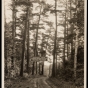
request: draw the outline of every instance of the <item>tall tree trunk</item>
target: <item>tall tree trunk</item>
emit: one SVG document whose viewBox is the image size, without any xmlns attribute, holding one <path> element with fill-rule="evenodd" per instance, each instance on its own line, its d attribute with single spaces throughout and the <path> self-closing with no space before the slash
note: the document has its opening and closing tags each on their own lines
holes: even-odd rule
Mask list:
<svg viewBox="0 0 88 88">
<path fill-rule="evenodd" d="M 37 45 L 38 35 L 38 31 L 40 19 L 40 15 L 39 14 L 38 26 L 36 32 L 36 36 L 35 47 L 35 58 L 37 55 Z M 37 60 L 36 62 L 36 75 L 37 73 Z"/>
<path fill-rule="evenodd" d="M 66 32 L 67 37 L 66 35 L 67 39 L 68 37 L 68 0 L 66 0 L 66 28 L 67 34 Z M 68 58 L 68 51 L 69 53 L 68 48 L 68 39 L 67 40 L 67 60 Z"/>
<path fill-rule="evenodd" d="M 76 12 L 75 10 L 76 15 L 75 13 L 76 23 L 75 28 L 76 26 L 75 30 L 76 29 L 75 33 L 76 33 L 75 43 L 75 47 L 74 58 L 74 77 L 75 87 L 76 85 L 77 73 L 77 55 L 78 51 L 77 53 L 78 49 L 78 37 L 79 31 L 77 21 L 77 4 L 78 6 L 77 2 L 78 4 L 78 0 L 75 0 L 76 6 Z"/>
<path fill-rule="evenodd" d="M 5 40 L 5 44 L 4 45 L 5 49 L 4 53 L 5 52 L 4 56 L 5 54 L 5 75 L 9 74 L 8 73 L 7 64 L 7 56 L 8 58 L 7 53 L 7 45 L 8 47 L 6 39 Z M 6 18 L 5 7 L 5 3 L 4 5 L 4 30 L 5 28 L 4 33 L 4 38 L 6 38 L 5 36 L 6 36 Z M 5 0 L 3 1 L 5 2 Z"/>
<path fill-rule="evenodd" d="M 12 1 L 13 5 L 12 16 L 13 23 L 12 26 L 12 57 L 11 55 L 12 61 L 12 69 L 14 66 L 14 52 L 15 54 L 14 50 L 15 52 L 15 47 L 14 42 L 15 44 L 14 40 L 15 36 L 15 23 L 16 15 L 15 4 L 15 0 Z"/>
<path fill-rule="evenodd" d="M 27 37 L 27 72 L 29 72 L 29 30 L 28 28 Z"/>
<path fill-rule="evenodd" d="M 7 56 L 8 58 L 7 53 L 7 48 L 6 39 L 5 41 L 5 72 L 6 76 L 8 73 L 7 62 Z"/>
<path fill-rule="evenodd" d="M 77 57 L 78 45 L 78 29 L 76 29 L 76 35 L 75 44 L 75 48 L 74 61 L 74 80 L 76 84 L 76 78 L 77 74 L 76 76 L 77 64 Z"/>
<path fill-rule="evenodd" d="M 43 76 L 44 65 L 42 65 L 42 74 Z"/>
<path fill-rule="evenodd" d="M 72 27 L 71 32 L 72 36 L 71 43 L 71 60 L 73 57 L 73 29 L 74 27 L 72 23 L 70 27 L 71 29 Z M 71 8 L 70 11 L 70 20 L 72 17 L 72 13 Z M 70 0 L 70 8 L 72 7 L 72 0 Z"/>
<path fill-rule="evenodd" d="M 40 62 L 39 64 L 39 76 L 40 74 Z"/>
<path fill-rule="evenodd" d="M 40 17 L 41 16 L 41 9 L 42 9 L 42 6 L 40 7 L 40 15 L 39 15 L 38 25 L 36 30 L 35 51 L 34 51 L 34 55 L 36 57 L 38 52 L 37 52 L 38 29 L 39 29 Z M 37 61 L 36 61 L 36 74 L 37 74 Z M 33 69 L 34 70 L 34 68 Z M 34 63 L 34 62 L 33 63 Z M 34 65 L 34 64 L 33 64 Z M 34 66 L 33 67 L 34 67 Z"/>
<path fill-rule="evenodd" d="M 65 69 L 65 56 L 66 44 L 66 12 L 65 14 L 65 22 L 64 35 L 64 50 L 63 54 L 64 52 L 63 63 L 63 69 Z"/>
<path fill-rule="evenodd" d="M 36 75 L 37 73 L 37 60 L 36 62 Z"/>
<path fill-rule="evenodd" d="M 29 74 L 29 20 L 28 18 L 28 22 L 27 35 L 27 71 Z M 28 17 L 29 15 L 29 6 L 28 8 Z"/>
<path fill-rule="evenodd" d="M 26 14 L 25 27 L 24 33 L 23 37 L 24 35 L 23 40 L 22 52 L 22 56 L 21 65 L 20 76 L 23 76 L 24 62 L 25 54 L 25 47 L 26 35 L 27 29 L 27 25 L 28 21 L 27 23 L 28 17 L 28 10 L 27 10 Z"/>
<path fill-rule="evenodd" d="M 68 46 L 69 48 L 68 40 L 67 38 L 67 60 L 68 58 L 69 53 Z M 67 28 L 67 37 L 68 35 L 68 27 Z M 68 25 L 68 23 L 66 24 Z"/>
<path fill-rule="evenodd" d="M 42 42 L 41 51 L 43 51 L 43 39 L 44 41 L 43 32 L 42 35 Z M 42 63 L 42 76 L 43 74 L 44 65 Z M 45 55 L 42 54 L 41 56 L 43 57 Z M 43 61 L 42 61 L 43 63 L 45 62 Z"/>
<path fill-rule="evenodd" d="M 33 76 L 34 74 L 34 68 L 35 62 L 33 62 L 32 73 Z"/>
<path fill-rule="evenodd" d="M 56 55 L 56 46 L 57 34 L 57 13 L 56 9 L 57 5 L 57 0 L 55 0 L 55 18 L 56 26 L 55 33 L 54 46 L 53 59 L 53 65 L 52 72 L 52 76 L 55 77 L 56 75 L 56 62 L 57 64 Z"/>
</svg>

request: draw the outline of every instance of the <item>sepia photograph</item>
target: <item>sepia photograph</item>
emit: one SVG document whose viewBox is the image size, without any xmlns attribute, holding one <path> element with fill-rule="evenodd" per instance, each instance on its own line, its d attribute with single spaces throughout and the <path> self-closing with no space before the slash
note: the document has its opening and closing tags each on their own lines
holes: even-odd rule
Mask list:
<svg viewBox="0 0 88 88">
<path fill-rule="evenodd" d="M 3 44 L 2 43 L 3 48 L 2 55 L 2 88 L 86 88 L 86 63 L 87 59 L 85 55 L 86 53 L 86 31 L 87 33 L 86 24 L 86 6 L 87 0 L 4 0 L 2 1 L 3 15 L 3 27 L 2 31 L 3 36 L 2 40 Z"/>
</svg>

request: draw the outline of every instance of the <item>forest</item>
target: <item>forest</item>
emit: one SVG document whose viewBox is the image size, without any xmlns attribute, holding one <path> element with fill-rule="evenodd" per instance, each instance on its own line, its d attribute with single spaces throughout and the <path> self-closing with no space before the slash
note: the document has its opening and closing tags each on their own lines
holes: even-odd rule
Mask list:
<svg viewBox="0 0 88 88">
<path fill-rule="evenodd" d="M 8 79 L 11 79 L 29 77 L 29 78 L 37 74 L 42 75 L 44 75 L 45 70 L 43 70 L 44 68 L 44 63 L 46 62 L 50 64 L 49 67 L 49 78 L 50 80 L 56 78 L 57 80 L 61 79 L 67 82 L 72 82 L 77 86 L 72 88 L 82 88 L 79 86 L 84 86 L 84 0 L 11 0 L 11 4 L 9 6 L 12 12 L 12 18 L 11 16 L 12 21 L 8 22 L 7 23 L 6 18 L 7 14 L 4 14 L 4 64 L 4 78 L 6 83 L 8 83 Z M 14 88 L 12 87 L 4 87 L 7 88 Z M 30 88 L 32 87 L 28 87 L 26 88 Z M 23 87 L 18 87 L 21 88 Z"/>
</svg>

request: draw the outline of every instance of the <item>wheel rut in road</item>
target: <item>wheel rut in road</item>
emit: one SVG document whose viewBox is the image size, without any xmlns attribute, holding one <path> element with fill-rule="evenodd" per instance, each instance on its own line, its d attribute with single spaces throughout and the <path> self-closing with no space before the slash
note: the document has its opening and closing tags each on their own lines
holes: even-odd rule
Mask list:
<svg viewBox="0 0 88 88">
<path fill-rule="evenodd" d="M 51 85 L 50 87 L 46 81 L 47 77 L 36 77 L 32 79 L 29 84 L 29 88 L 52 88 Z"/>
<path fill-rule="evenodd" d="M 36 77 L 31 77 L 26 80 L 20 79 L 13 80 L 11 83 L 11 87 L 8 88 L 56 88 L 51 86 L 53 86 L 53 84 L 49 85 L 46 81 L 47 79 L 48 78 L 43 76 L 40 76 Z M 6 86 L 5 88 L 7 88 Z"/>
<path fill-rule="evenodd" d="M 46 77 L 40 77 L 42 78 L 38 78 L 37 81 L 37 86 L 38 84 L 37 88 L 51 88 L 47 83 L 45 80 L 46 80 Z"/>
</svg>

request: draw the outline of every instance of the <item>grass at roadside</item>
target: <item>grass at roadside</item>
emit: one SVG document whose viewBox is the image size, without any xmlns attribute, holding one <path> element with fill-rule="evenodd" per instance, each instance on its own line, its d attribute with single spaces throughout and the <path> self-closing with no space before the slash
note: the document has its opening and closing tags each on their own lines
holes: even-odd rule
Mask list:
<svg viewBox="0 0 88 88">
<path fill-rule="evenodd" d="M 76 88 L 74 84 L 74 83 L 70 81 L 68 82 L 65 81 L 61 79 L 53 78 L 55 77 L 51 77 L 46 80 L 48 84 L 52 86 L 52 88 L 55 88 L 53 87 L 58 88 Z M 84 88 L 84 86 L 78 86 L 77 88 Z M 54 86 L 51 85 L 52 83 L 53 85 Z"/>
</svg>

